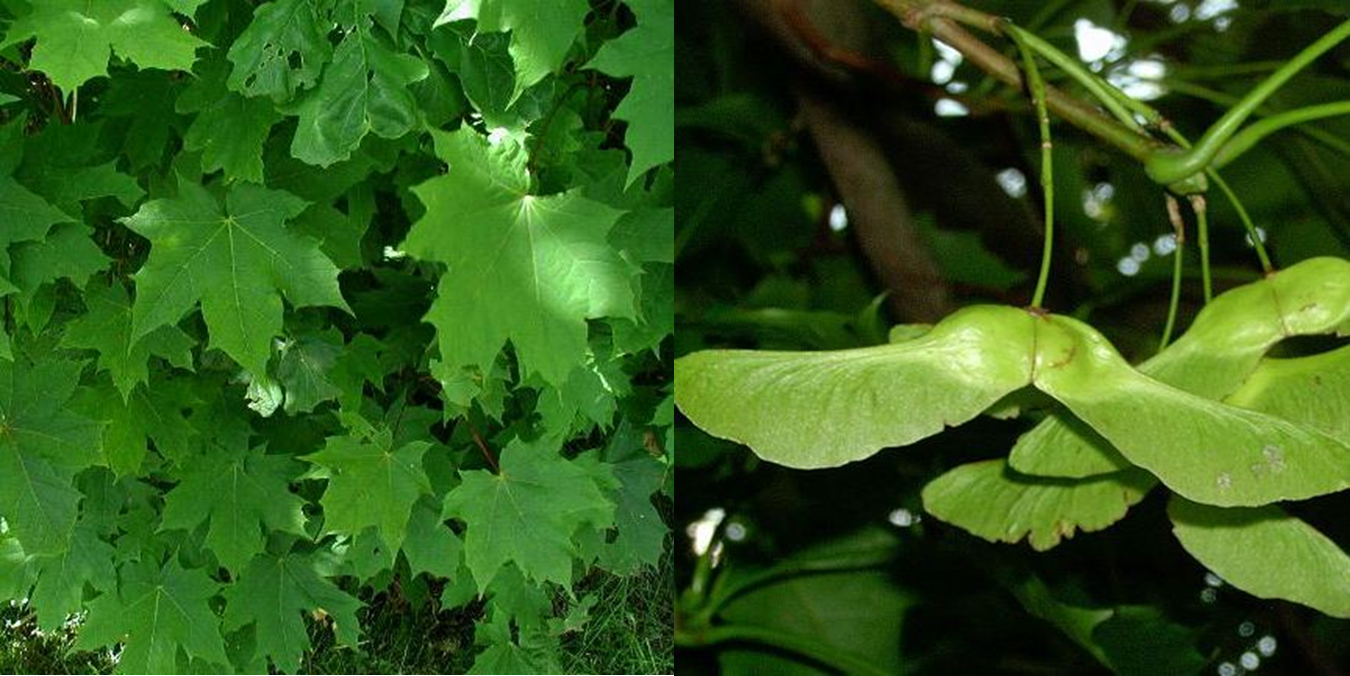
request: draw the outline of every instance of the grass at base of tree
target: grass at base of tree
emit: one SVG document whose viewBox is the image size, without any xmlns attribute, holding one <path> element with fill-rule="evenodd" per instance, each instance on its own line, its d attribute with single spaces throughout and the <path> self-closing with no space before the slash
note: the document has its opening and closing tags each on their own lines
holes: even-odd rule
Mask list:
<svg viewBox="0 0 1350 676">
<path fill-rule="evenodd" d="M 586 626 L 563 638 L 562 664 L 568 673 L 673 673 L 673 573 L 669 552 L 660 565 L 624 578 L 596 571 L 576 586 L 577 597 L 593 592 L 598 597 Z M 306 658 L 301 669 L 308 673 L 466 673 L 474 661 L 473 626 L 482 604 L 434 613 L 430 605 L 415 607 L 404 600 L 381 595 L 367 601 L 369 608 L 362 616 L 365 641 L 360 651 L 334 646 L 332 632 L 317 629 L 311 633 L 315 648 Z M 109 653 L 74 650 L 76 623 L 72 623 L 54 632 L 37 632 L 31 611 L 21 606 L 7 606 L 0 610 L 0 673 L 110 673 L 115 665 Z"/>
</svg>

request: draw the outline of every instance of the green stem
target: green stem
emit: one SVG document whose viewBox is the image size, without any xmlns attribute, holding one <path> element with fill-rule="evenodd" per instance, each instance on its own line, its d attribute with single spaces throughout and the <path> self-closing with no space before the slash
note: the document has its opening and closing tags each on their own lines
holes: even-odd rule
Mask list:
<svg viewBox="0 0 1350 676">
<path fill-rule="evenodd" d="M 1175 325 L 1179 304 L 1185 236 L 1184 231 L 1184 221 L 1181 215 L 1179 204 L 1175 198 L 1170 194 L 1165 197 L 1169 218 L 1174 228 L 1175 243 L 1172 281 L 1166 322 L 1159 346 L 1159 351 L 1165 349 L 1170 342 Z"/>
<path fill-rule="evenodd" d="M 1005 23 L 1005 33 L 1021 46 L 1025 45 L 1073 78 L 1091 94 L 1118 120 L 1124 125 L 1141 134 L 1146 133 L 1125 105 L 1125 100 L 1133 101 L 1127 97 L 1118 97 L 1109 92 L 1114 88 L 1090 72 L 1075 59 L 1067 55 L 1039 37 L 1011 23 Z"/>
<path fill-rule="evenodd" d="M 1226 107 L 1233 105 L 1238 101 L 1237 97 L 1184 80 L 1170 77 L 1162 81 L 1169 91 L 1193 97 Z M 1300 127 L 1295 131 L 1350 159 L 1350 143 L 1334 135 L 1315 127 Z M 1261 107 L 1253 117 L 1264 118 L 1278 113 L 1278 111 L 1272 111 L 1267 107 Z"/>
<path fill-rule="evenodd" d="M 1222 167 L 1248 150 L 1265 137 L 1288 127 L 1319 119 L 1350 114 L 1350 100 L 1346 100 L 1294 109 L 1274 114 L 1249 125 L 1230 139 L 1213 158 L 1211 165 L 1216 168 Z"/>
<path fill-rule="evenodd" d="M 1210 127 L 1192 149 L 1182 152 L 1160 152 L 1145 162 L 1145 170 L 1154 181 L 1167 185 L 1181 181 L 1203 171 L 1229 140 L 1237 133 L 1240 126 L 1260 105 L 1296 74 L 1318 57 L 1350 36 L 1350 20 L 1347 20 L 1302 50 L 1254 88 Z"/>
<path fill-rule="evenodd" d="M 870 660 L 850 654 L 814 639 L 763 627 L 738 624 L 729 624 L 676 633 L 676 645 L 691 648 L 705 648 L 727 643 L 753 643 L 794 653 L 848 674 L 857 674 L 869 676 L 884 676 L 889 672 L 878 667 Z"/>
<path fill-rule="evenodd" d="M 999 35 L 1001 20 L 993 16 L 948 2 L 934 2 L 930 0 L 873 0 L 880 6 L 899 18 L 912 30 L 927 30 L 935 37 L 958 51 L 971 63 L 1003 83 L 1020 89 L 1024 86 L 1019 68 L 1014 62 L 960 26 L 959 22 Z M 1116 121 L 1091 104 L 1052 87 L 1046 87 L 1046 102 L 1049 109 L 1066 121 L 1091 135 L 1108 143 L 1135 159 L 1144 163 L 1163 146 L 1158 141 Z"/>
<path fill-rule="evenodd" d="M 1190 195 L 1190 202 L 1197 221 L 1198 242 L 1201 260 L 1202 280 L 1204 299 L 1206 304 L 1213 298 L 1213 287 L 1210 266 L 1210 256 L 1207 215 L 1207 203 L 1203 195 Z M 1181 265 L 1177 263 L 1178 273 Z M 1178 240 L 1178 250 L 1180 247 L 1180 240 Z"/>
<path fill-rule="evenodd" d="M 1045 87 L 1035 60 L 1035 55 L 1025 38 L 1027 34 L 1009 23 L 1004 28 L 1020 50 L 1031 96 L 1034 102 L 1041 141 L 1041 171 L 1040 180 L 1043 190 L 1045 233 L 1041 264 L 1031 305 L 1034 309 L 1042 307 L 1048 281 L 1053 250 L 1054 222 L 1053 147 L 1050 132 Z"/>
<path fill-rule="evenodd" d="M 1213 168 L 1206 172 L 1212 181 L 1219 187 L 1236 211 L 1254 247 L 1264 273 L 1269 275 L 1274 269 L 1263 242 L 1249 214 L 1235 193 L 1227 183 Z"/>
</svg>

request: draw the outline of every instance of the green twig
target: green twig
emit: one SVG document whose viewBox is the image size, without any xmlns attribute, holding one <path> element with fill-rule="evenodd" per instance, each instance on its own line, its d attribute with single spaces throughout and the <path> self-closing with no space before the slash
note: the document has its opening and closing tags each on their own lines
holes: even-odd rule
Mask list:
<svg viewBox="0 0 1350 676">
<path fill-rule="evenodd" d="M 971 63 L 1003 83 L 1021 89 L 1024 85 L 1017 64 L 963 28 L 958 23 L 970 25 L 993 34 L 1000 34 L 1002 19 L 952 3 L 917 0 L 873 0 L 879 5 L 901 19 L 910 28 L 917 31 L 927 30 L 935 37 L 959 52 Z M 1110 144 L 1139 161 L 1145 161 L 1163 146 L 1156 140 L 1116 121 L 1090 103 L 1052 87 L 1045 87 L 1047 108 L 1069 123 Z"/>
<path fill-rule="evenodd" d="M 1238 101 L 1238 97 L 1181 79 L 1169 77 L 1161 82 L 1169 91 L 1207 101 L 1225 107 L 1233 105 Z M 1294 131 L 1320 143 L 1327 148 L 1350 159 L 1350 142 L 1347 141 L 1316 127 L 1298 127 Z M 1261 119 L 1280 113 L 1263 106 L 1253 115 Z"/>
<path fill-rule="evenodd" d="M 1145 169 L 1151 178 L 1162 184 L 1176 183 L 1203 171 L 1225 145 L 1238 131 L 1240 126 L 1267 99 L 1296 74 L 1318 57 L 1350 36 L 1350 20 L 1347 20 L 1302 50 L 1250 91 L 1213 124 L 1190 150 L 1161 152 L 1145 162 Z"/>
<path fill-rule="evenodd" d="M 1264 273 L 1268 275 L 1272 273 L 1274 269 L 1261 237 L 1249 214 L 1235 193 L 1227 183 L 1214 169 L 1210 169 L 1207 173 L 1210 179 L 1220 188 L 1238 215 L 1256 252 Z"/>
<path fill-rule="evenodd" d="M 1025 32 L 1008 23 L 1004 29 L 1017 45 L 1023 61 L 1029 92 L 1034 102 L 1041 141 L 1041 170 L 1040 181 L 1043 188 L 1045 233 L 1041 264 L 1031 306 L 1035 308 L 1042 308 L 1048 280 L 1053 250 L 1054 224 L 1053 144 L 1051 139 L 1044 83 Z"/>
<path fill-rule="evenodd" d="M 858 657 L 812 638 L 788 633 L 765 627 L 737 624 L 728 624 L 677 632 L 675 640 L 677 646 L 695 648 L 705 648 L 727 643 L 753 643 L 794 653 L 848 674 L 885 676 L 888 672 L 867 659 Z"/>
<path fill-rule="evenodd" d="M 1175 325 L 1179 304 L 1185 236 L 1184 231 L 1184 220 L 1180 212 L 1179 202 L 1170 194 L 1166 194 L 1165 198 L 1168 215 L 1174 229 L 1175 243 L 1172 282 L 1167 317 L 1163 333 L 1160 340 L 1159 351 L 1165 349 L 1170 342 Z"/>
<path fill-rule="evenodd" d="M 1213 298 L 1213 287 L 1210 266 L 1210 256 L 1207 215 L 1207 203 L 1204 195 L 1190 195 L 1189 200 L 1197 221 L 1197 229 L 1201 263 L 1204 300 L 1206 304 Z M 1180 249 L 1180 235 L 1178 241 L 1178 249 Z M 1181 265 L 1177 263 L 1178 273 Z"/>
<path fill-rule="evenodd" d="M 1077 60 L 1067 55 L 1039 37 L 1009 22 L 1005 24 L 1005 31 L 1014 42 L 1029 48 L 1069 75 L 1095 97 L 1102 106 L 1124 125 L 1141 134 L 1145 131 L 1126 108 L 1126 101 L 1134 101 L 1128 97 L 1118 97 L 1109 92 L 1114 88 L 1090 72 Z"/>
<path fill-rule="evenodd" d="M 1246 127 L 1231 138 L 1212 159 L 1211 166 L 1217 168 L 1222 167 L 1252 147 L 1267 136 L 1291 126 L 1323 118 L 1346 115 L 1350 115 L 1350 100 L 1347 100 L 1287 110 L 1264 118 Z"/>
</svg>

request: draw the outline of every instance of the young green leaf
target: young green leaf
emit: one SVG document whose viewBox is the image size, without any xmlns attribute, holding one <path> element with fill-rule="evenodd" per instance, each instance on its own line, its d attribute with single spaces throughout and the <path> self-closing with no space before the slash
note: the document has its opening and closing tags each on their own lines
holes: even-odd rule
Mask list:
<svg viewBox="0 0 1350 676">
<path fill-rule="evenodd" d="M 211 346 L 221 349 L 251 373 L 264 373 L 271 354 L 272 339 L 281 332 L 283 295 L 295 306 L 327 305 L 347 310 L 337 285 L 337 269 L 319 250 L 315 241 L 291 233 L 284 224 L 305 209 L 307 203 L 287 193 L 244 184 L 228 188 L 223 209 L 217 199 L 196 183 L 182 181 L 178 197 L 149 201 L 123 223 L 152 242 L 151 254 L 136 276 L 137 295 L 133 310 L 132 340 L 138 340 L 162 326 L 173 325 L 199 301 L 210 333 Z"/>
<path fill-rule="evenodd" d="M 997 306 L 975 306 L 953 313 L 922 336 L 906 342 L 866 348 L 825 352 L 787 352 L 724 350 L 703 351 L 678 359 L 675 366 L 675 402 L 690 420 L 713 435 L 746 444 L 764 459 L 795 468 L 833 467 L 870 456 L 884 447 L 907 445 L 970 420 L 1004 396 L 1031 383 L 1035 318 L 1024 310 Z"/>
<path fill-rule="evenodd" d="M 1287 599 L 1310 606 L 1335 617 L 1350 618 L 1350 558 L 1336 543 L 1307 524 L 1274 505 L 1252 508 L 1221 508 L 1198 504 L 1174 495 L 1167 510 L 1173 524 L 1173 532 L 1187 552 L 1231 584 L 1257 597 Z"/>
<path fill-rule="evenodd" d="M 1157 482 L 1151 475 L 1136 468 L 1083 480 L 1034 477 L 1017 473 L 1001 458 L 962 465 L 949 471 L 927 484 L 922 493 L 925 510 L 936 517 L 990 541 L 1016 543 L 1025 537 L 1035 550 L 1048 550 L 1077 531 L 1089 532 L 1104 529 L 1124 517 L 1129 508 L 1140 501 Z"/>
</svg>

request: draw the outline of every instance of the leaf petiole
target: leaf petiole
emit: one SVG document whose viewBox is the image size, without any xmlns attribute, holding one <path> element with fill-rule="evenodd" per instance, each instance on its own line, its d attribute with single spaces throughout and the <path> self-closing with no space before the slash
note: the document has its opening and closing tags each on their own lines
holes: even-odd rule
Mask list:
<svg viewBox="0 0 1350 676">
<path fill-rule="evenodd" d="M 1053 251 L 1054 223 L 1053 144 L 1051 139 L 1046 99 L 1045 85 L 1035 60 L 1035 55 L 1025 38 L 1028 34 L 1008 22 L 1003 22 L 1004 29 L 1017 45 L 1022 57 L 1028 88 L 1034 101 L 1041 140 L 1041 173 L 1040 180 L 1043 190 L 1045 233 L 1041 264 L 1031 304 L 1032 308 L 1042 308 L 1048 280 Z"/>
</svg>

